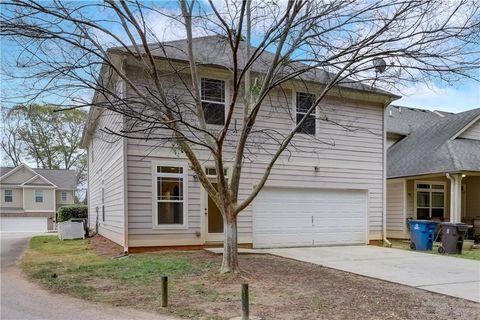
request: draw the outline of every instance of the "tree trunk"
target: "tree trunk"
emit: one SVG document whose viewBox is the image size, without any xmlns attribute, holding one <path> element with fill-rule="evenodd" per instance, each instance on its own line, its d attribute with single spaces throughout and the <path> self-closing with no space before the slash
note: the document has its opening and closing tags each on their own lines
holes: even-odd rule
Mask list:
<svg viewBox="0 0 480 320">
<path fill-rule="evenodd" d="M 222 264 L 220 271 L 222 273 L 236 273 L 239 271 L 238 262 L 237 241 L 238 243 L 237 234 L 237 221 L 236 217 L 232 218 L 228 217 L 224 217 L 224 248 Z"/>
</svg>

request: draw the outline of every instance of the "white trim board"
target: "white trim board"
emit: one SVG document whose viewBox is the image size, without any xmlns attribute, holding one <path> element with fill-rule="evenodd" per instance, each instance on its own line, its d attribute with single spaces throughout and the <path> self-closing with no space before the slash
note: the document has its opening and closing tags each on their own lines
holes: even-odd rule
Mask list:
<svg viewBox="0 0 480 320">
<path fill-rule="evenodd" d="M 439 185 L 443 185 L 444 189 L 442 190 L 444 195 L 444 199 L 443 210 L 444 210 L 442 219 L 446 219 L 446 210 L 447 188 L 447 183 L 442 181 L 437 181 L 433 180 L 427 181 L 418 180 L 414 180 L 414 204 L 413 202 L 414 216 L 416 220 L 417 218 L 417 208 L 418 210 L 417 203 L 417 194 L 418 190 L 422 191 L 424 189 L 420 189 L 417 188 L 417 184 Z M 431 189 L 428 191 L 425 189 L 425 191 L 430 193 L 431 196 L 432 190 L 436 190 L 436 192 L 440 192 L 439 189 Z M 429 209 L 432 210 L 431 198 L 430 196 L 430 203 Z M 431 211 L 429 213 L 429 217 L 431 220 Z"/>
<path fill-rule="evenodd" d="M 21 184 L 22 187 L 24 187 L 29 183 L 32 181 L 36 180 L 38 178 L 42 179 L 45 182 L 49 183 L 52 187 L 57 188 L 57 186 L 47 179 L 41 175 L 40 174 L 36 174 L 36 175 L 26 181 Z M 37 187 L 39 185 L 31 185 L 29 186 L 33 186 Z"/>
<path fill-rule="evenodd" d="M 169 230 L 188 229 L 188 213 L 189 209 L 188 202 L 189 195 L 188 188 L 188 165 L 186 162 L 172 161 L 152 161 L 152 165 L 151 169 L 152 175 L 152 229 L 157 230 Z M 156 178 L 161 176 L 168 177 L 183 177 L 183 224 L 172 224 L 158 225 L 158 219 L 157 214 L 158 210 L 157 191 L 157 187 Z M 183 173 L 180 174 L 158 173 L 156 171 L 157 166 L 162 166 L 183 167 Z"/>
</svg>

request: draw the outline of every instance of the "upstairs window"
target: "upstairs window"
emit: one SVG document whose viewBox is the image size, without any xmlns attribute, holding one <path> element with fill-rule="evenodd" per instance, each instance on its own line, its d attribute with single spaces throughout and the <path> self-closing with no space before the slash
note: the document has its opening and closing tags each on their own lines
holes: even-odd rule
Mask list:
<svg viewBox="0 0 480 320">
<path fill-rule="evenodd" d="M 61 201 L 63 202 L 67 202 L 67 193 L 66 191 L 62 191 L 61 194 Z"/>
<path fill-rule="evenodd" d="M 225 81 L 212 79 L 202 78 L 201 81 L 201 97 L 203 110 L 205 118 L 207 124 L 220 125 L 225 125 L 225 111 L 226 107 L 225 96 Z"/>
<path fill-rule="evenodd" d="M 315 95 L 307 93 L 300 92 L 296 92 L 296 124 L 300 123 L 300 122 L 314 103 L 315 101 Z M 302 124 L 297 133 L 309 134 L 310 135 L 315 135 L 316 131 L 316 113 L 317 112 L 313 111 Z"/>
<path fill-rule="evenodd" d="M 5 190 L 4 193 L 4 200 L 6 203 L 9 202 L 13 202 L 13 191 L 11 190 Z"/>
<path fill-rule="evenodd" d="M 44 197 L 43 190 L 35 190 L 35 202 L 38 203 L 43 203 Z"/>
</svg>

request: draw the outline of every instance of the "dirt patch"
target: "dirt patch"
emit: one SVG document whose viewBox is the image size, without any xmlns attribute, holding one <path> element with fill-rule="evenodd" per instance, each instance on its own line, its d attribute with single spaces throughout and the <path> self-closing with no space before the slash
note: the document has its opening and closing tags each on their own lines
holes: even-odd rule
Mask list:
<svg viewBox="0 0 480 320">
<path fill-rule="evenodd" d="M 33 238 L 33 245 L 27 251 L 23 261 L 24 269 L 31 278 L 38 281 L 50 290 L 97 302 L 126 306 L 166 314 L 174 314 L 183 318 L 196 319 L 228 319 L 240 315 L 240 283 L 249 283 L 251 314 L 266 319 L 364 319 L 368 320 L 393 319 L 420 319 L 425 320 L 448 319 L 464 320 L 478 319 L 480 304 L 401 285 L 356 275 L 303 262 L 267 255 L 239 255 L 239 262 L 243 273 L 235 275 L 219 275 L 221 256 L 201 250 L 193 251 L 165 251 L 153 253 L 132 254 L 122 259 L 103 258 L 97 255 L 111 257 L 118 254 L 122 249 L 103 237 L 95 237 L 88 240 L 62 241 L 52 237 L 49 241 Z M 161 308 L 161 278 L 168 275 L 169 289 L 169 308 Z M 58 277 L 52 278 L 53 273 Z"/>
<path fill-rule="evenodd" d="M 104 257 L 112 257 L 117 256 L 123 253 L 123 248 L 117 244 L 106 238 L 100 235 L 96 235 L 91 238 L 89 238 L 90 242 L 90 246 L 93 251 L 98 255 Z"/>
<path fill-rule="evenodd" d="M 251 298 L 251 313 L 264 319 L 434 319 L 474 319 L 480 311 L 480 306 L 474 303 L 396 284 L 368 278 L 319 266 L 271 256 L 241 255 L 239 261 L 244 272 L 239 276 L 223 277 L 214 270 L 193 278 L 183 279 L 182 287 L 196 288 L 188 294 L 171 296 L 172 308 L 187 308 L 195 310 L 197 316 L 201 315 L 206 318 L 217 318 L 226 319 L 239 315 L 240 283 L 249 283 Z"/>
</svg>

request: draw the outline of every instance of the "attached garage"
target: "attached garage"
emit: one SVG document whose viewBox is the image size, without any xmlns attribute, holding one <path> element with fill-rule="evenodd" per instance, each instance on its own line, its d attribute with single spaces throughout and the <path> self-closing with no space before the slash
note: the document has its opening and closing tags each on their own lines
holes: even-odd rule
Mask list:
<svg viewBox="0 0 480 320">
<path fill-rule="evenodd" d="M 254 248 L 290 247 L 329 245 L 367 244 L 367 218 L 368 206 L 366 190 L 309 189 L 305 188 L 281 188 L 265 187 L 253 202 L 253 244 Z"/>
<path fill-rule="evenodd" d="M 48 232 L 48 217 L 1 217 L 0 220 L 1 232 Z"/>
</svg>

